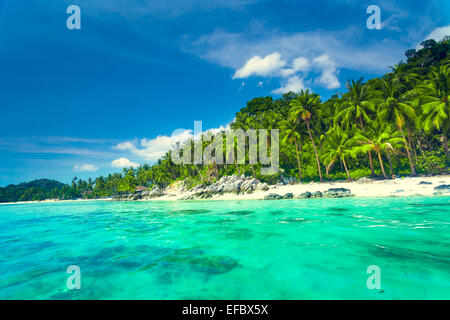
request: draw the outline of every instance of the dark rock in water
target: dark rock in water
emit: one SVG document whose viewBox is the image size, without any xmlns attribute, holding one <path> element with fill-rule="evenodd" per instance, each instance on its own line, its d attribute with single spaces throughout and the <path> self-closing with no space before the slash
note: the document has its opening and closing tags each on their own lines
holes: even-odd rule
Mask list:
<svg viewBox="0 0 450 320">
<path fill-rule="evenodd" d="M 292 199 L 293 198 L 293 194 L 291 193 L 286 193 L 283 197 L 283 199 Z"/>
<path fill-rule="evenodd" d="M 421 181 L 420 180 L 419 185 L 431 185 L 432 183 L 433 182 Z"/>
<path fill-rule="evenodd" d="M 337 198 L 350 197 L 352 196 L 351 191 L 351 190 L 344 188 L 331 188 L 324 192 L 324 196 L 330 198 Z"/>
<path fill-rule="evenodd" d="M 273 193 L 271 193 L 267 195 L 264 198 L 264 200 L 279 200 L 284 198 L 280 195 Z"/>
<path fill-rule="evenodd" d="M 310 192 L 307 192 L 303 193 L 298 196 L 297 197 L 297 198 L 302 199 L 311 198 L 311 194 L 312 195 Z"/>
<path fill-rule="evenodd" d="M 313 193 L 312 193 L 311 197 L 314 198 L 321 198 L 323 196 L 322 192 L 318 191 L 317 191 Z"/>
<path fill-rule="evenodd" d="M 433 194 L 438 195 L 448 193 L 450 193 L 450 185 L 444 185 L 446 184 L 442 185 L 441 185 L 434 188 L 434 190 L 436 190 L 437 191 Z"/>
</svg>

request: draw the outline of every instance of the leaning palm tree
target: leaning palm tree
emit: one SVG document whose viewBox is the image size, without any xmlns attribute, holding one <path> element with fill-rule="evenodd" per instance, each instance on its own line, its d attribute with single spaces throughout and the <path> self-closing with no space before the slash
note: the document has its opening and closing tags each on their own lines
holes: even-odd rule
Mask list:
<svg viewBox="0 0 450 320">
<path fill-rule="evenodd" d="M 349 182 L 352 181 L 351 176 L 349 172 L 346 160 L 347 159 L 356 155 L 355 150 L 355 141 L 349 137 L 349 135 L 339 126 L 337 125 L 331 129 L 327 132 L 323 150 L 322 153 L 322 158 L 324 162 L 328 163 L 327 168 L 328 172 L 338 160 L 341 160 L 344 166 Z"/>
<path fill-rule="evenodd" d="M 309 93 L 309 90 L 304 91 L 302 90 L 299 95 L 290 101 L 290 105 L 292 108 L 289 118 L 297 123 L 301 123 L 302 120 L 306 123 L 309 136 L 312 143 L 315 154 L 318 170 L 320 181 L 323 182 L 319 158 L 314 140 L 311 132 L 310 123 L 313 118 L 320 118 L 321 110 L 320 106 L 321 104 L 319 95 L 313 93 Z"/>
<path fill-rule="evenodd" d="M 393 133 L 390 127 L 386 127 L 383 131 L 379 126 L 378 128 L 367 132 L 360 132 L 355 135 L 353 139 L 361 145 L 360 150 L 365 153 L 369 150 L 374 151 L 378 156 L 379 161 L 382 172 L 385 179 L 388 178 L 384 168 L 382 159 L 381 154 L 384 150 L 387 154 L 390 151 L 394 151 L 394 147 L 399 146 L 403 141 L 401 134 L 397 131 Z"/>
<path fill-rule="evenodd" d="M 445 153 L 449 158 L 448 137 L 447 135 L 450 130 L 450 109 L 449 105 L 450 95 L 450 69 L 447 64 L 446 66 L 441 66 L 439 69 L 433 66 L 431 68 L 430 78 L 424 81 L 424 82 L 419 89 L 423 94 L 422 99 L 425 104 L 422 104 L 423 112 L 422 122 L 424 130 L 429 134 L 434 127 L 441 132 L 442 136 L 443 146 Z"/>
<path fill-rule="evenodd" d="M 381 79 L 380 83 L 383 101 L 378 108 L 378 121 L 381 123 L 385 122 L 389 123 L 393 123 L 396 125 L 402 136 L 410 165 L 412 175 L 415 175 L 416 173 L 412 160 L 410 152 L 410 147 L 407 142 L 405 137 L 403 128 L 406 126 L 408 119 L 414 119 L 416 115 L 415 109 L 411 104 L 411 92 L 409 91 L 403 93 L 401 85 L 390 79 Z"/>
</svg>

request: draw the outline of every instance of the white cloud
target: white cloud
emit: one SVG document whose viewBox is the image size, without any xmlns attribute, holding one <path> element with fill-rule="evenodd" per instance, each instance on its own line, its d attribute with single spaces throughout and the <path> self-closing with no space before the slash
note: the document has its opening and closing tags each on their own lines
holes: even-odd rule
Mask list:
<svg viewBox="0 0 450 320">
<path fill-rule="evenodd" d="M 135 141 L 128 141 L 117 144 L 115 148 L 122 151 L 129 151 L 133 154 L 138 156 L 143 159 L 147 160 L 154 161 L 162 157 L 167 152 L 174 147 L 177 142 L 182 142 L 192 137 L 192 130 L 177 129 L 173 132 L 171 136 L 158 136 L 153 139 L 141 139 L 139 142 Z"/>
<path fill-rule="evenodd" d="M 307 58 L 303 57 L 297 57 L 293 62 L 291 68 L 282 69 L 279 74 L 283 77 L 287 77 L 292 75 L 298 72 L 304 72 L 308 71 L 310 66 L 309 61 Z"/>
<path fill-rule="evenodd" d="M 306 89 L 304 84 L 303 79 L 298 76 L 293 76 L 291 77 L 290 77 L 285 85 L 277 89 L 272 91 L 272 93 L 277 94 L 283 94 L 291 91 L 297 93 L 303 89 Z"/>
<path fill-rule="evenodd" d="M 450 25 L 446 25 L 448 26 L 440 27 L 435 29 L 422 40 L 425 40 L 432 39 L 436 41 L 440 41 L 446 36 L 450 36 Z M 419 44 L 417 47 L 417 49 L 421 48 L 422 46 Z"/>
<path fill-rule="evenodd" d="M 73 167 L 74 171 L 81 172 L 94 172 L 99 170 L 100 169 L 96 166 L 91 164 L 85 164 L 81 165 L 76 165 Z"/>
<path fill-rule="evenodd" d="M 111 162 L 111 165 L 114 167 L 120 168 L 129 167 L 139 167 L 139 164 L 132 162 L 128 159 L 123 157 L 120 158 L 115 160 Z"/>
<path fill-rule="evenodd" d="M 237 70 L 234 75 L 232 79 L 241 78 L 246 78 L 250 76 L 261 76 L 265 77 L 273 75 L 279 72 L 280 70 L 286 63 L 285 61 L 281 60 L 281 56 L 278 52 L 274 52 L 274 53 L 267 55 L 263 58 L 258 56 L 254 56 L 245 63 L 244 66 Z"/>
<path fill-rule="evenodd" d="M 339 88 L 341 85 L 337 77 L 337 70 L 336 63 L 326 54 L 320 56 L 315 58 L 313 61 L 318 67 L 322 69 L 322 73 L 319 79 L 316 79 L 316 82 L 321 85 L 328 89 L 332 89 Z"/>
<path fill-rule="evenodd" d="M 140 140 L 128 141 L 117 144 L 114 148 L 121 151 L 127 151 L 145 161 L 155 161 L 164 156 L 167 152 L 175 147 L 178 142 L 182 144 L 184 142 L 190 139 L 199 139 L 200 135 L 199 133 L 193 134 L 193 130 L 177 129 L 169 136 L 164 136 L 162 135 L 152 139 L 148 139 L 144 138 Z M 225 127 L 221 126 L 218 128 L 214 128 L 201 132 L 204 134 L 216 134 L 229 129 L 229 124 Z"/>
</svg>

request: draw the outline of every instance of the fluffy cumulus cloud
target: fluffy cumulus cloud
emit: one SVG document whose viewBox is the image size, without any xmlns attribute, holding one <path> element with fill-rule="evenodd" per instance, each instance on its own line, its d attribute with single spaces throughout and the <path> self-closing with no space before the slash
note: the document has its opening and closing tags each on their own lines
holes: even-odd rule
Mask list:
<svg viewBox="0 0 450 320">
<path fill-rule="evenodd" d="M 284 61 L 279 53 L 275 52 L 262 58 L 258 56 L 253 57 L 246 62 L 242 67 L 237 70 L 233 78 L 246 78 L 251 76 L 268 77 L 280 77 L 281 87 L 272 91 L 275 94 L 283 94 L 291 91 L 298 92 L 306 88 L 304 81 L 308 76 L 315 77 L 314 84 L 330 89 L 335 89 L 340 87 L 341 85 L 338 79 L 338 71 L 337 64 L 332 60 L 328 54 L 317 56 L 310 61 L 307 57 L 296 57 L 289 65 Z M 309 71 L 314 71 L 314 75 L 309 75 Z"/>
<path fill-rule="evenodd" d="M 298 92 L 304 89 L 306 89 L 304 84 L 303 79 L 298 76 L 291 76 L 287 81 L 285 85 L 277 89 L 272 91 L 272 93 L 277 94 L 283 94 L 289 92 Z"/>
<path fill-rule="evenodd" d="M 281 56 L 278 52 L 274 52 L 274 53 L 267 55 L 263 58 L 258 56 L 254 56 L 247 61 L 244 65 L 235 72 L 233 79 L 242 78 L 246 78 L 250 76 L 261 76 L 263 77 L 272 76 L 278 73 L 282 67 L 286 65 L 285 61 L 281 60 Z"/>
<path fill-rule="evenodd" d="M 120 143 L 115 146 L 115 149 L 122 151 L 126 151 L 130 152 L 135 155 L 144 160 L 150 161 L 154 161 L 164 156 L 164 154 L 175 146 L 177 142 L 181 143 L 192 137 L 192 130 L 177 129 L 173 132 L 171 136 L 165 136 L 161 135 L 153 139 L 148 139 L 144 138 L 139 141 L 128 141 Z"/>
<path fill-rule="evenodd" d="M 129 159 L 122 157 L 121 158 L 114 160 L 111 163 L 112 166 L 117 168 L 134 167 L 139 167 L 139 164 L 136 163 L 129 160 Z"/>
<path fill-rule="evenodd" d="M 338 79 L 337 75 L 338 73 L 336 63 L 326 54 L 315 58 L 313 61 L 318 67 L 322 69 L 322 72 L 320 76 L 316 81 L 319 84 L 329 89 L 335 89 L 340 87 L 341 85 Z"/>
<path fill-rule="evenodd" d="M 96 166 L 91 164 L 85 164 L 81 165 L 76 165 L 73 167 L 74 171 L 81 172 L 95 172 L 99 170 L 100 169 Z"/>
<path fill-rule="evenodd" d="M 280 70 L 280 75 L 283 77 L 291 76 L 298 72 L 306 72 L 310 69 L 310 64 L 308 59 L 304 57 L 299 57 L 295 59 L 294 60 L 291 67 Z"/>
<path fill-rule="evenodd" d="M 148 161 L 155 161 L 164 156 L 169 150 L 173 150 L 178 143 L 182 144 L 190 139 L 199 139 L 200 137 L 200 130 L 194 134 L 193 130 L 177 129 L 169 136 L 161 135 L 151 139 L 144 138 L 139 140 L 121 142 L 114 146 L 113 148 L 122 152 L 127 152 L 138 158 L 145 162 Z M 112 165 L 118 167 L 125 167 L 134 166 L 132 162 L 128 163 L 129 159 L 122 158 L 117 160 L 113 161 Z M 229 129 L 229 124 L 225 127 L 221 126 L 217 128 L 214 128 L 201 132 L 203 134 L 211 134 L 213 135 Z"/>
</svg>

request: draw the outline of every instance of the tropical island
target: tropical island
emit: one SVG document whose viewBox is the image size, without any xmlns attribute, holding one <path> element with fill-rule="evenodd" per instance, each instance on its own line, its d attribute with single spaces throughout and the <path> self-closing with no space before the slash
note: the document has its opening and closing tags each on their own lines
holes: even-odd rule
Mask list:
<svg viewBox="0 0 450 320">
<path fill-rule="evenodd" d="M 176 164 L 171 160 L 171 150 L 153 165 L 144 164 L 136 168 L 125 168 L 122 172 L 85 180 L 74 178 L 70 185 L 46 179 L 0 188 L 0 202 L 88 199 L 140 200 L 145 199 L 183 200 L 213 198 L 217 194 L 222 199 L 236 199 L 223 195 L 228 193 L 237 195 L 252 194 L 249 199 L 273 199 L 294 197 L 291 190 L 299 192 L 295 197 L 308 198 L 326 195 L 345 196 L 357 194 L 361 184 L 371 182 L 373 187 L 364 189 L 359 195 L 404 195 L 444 193 L 450 192 L 449 179 L 450 158 L 448 143 L 450 128 L 450 49 L 450 38 L 446 37 L 441 41 L 430 40 L 422 41 L 420 50 L 410 49 L 405 52 L 406 61 L 390 67 L 392 71 L 378 78 L 371 79 L 366 82 L 361 78 L 347 81 L 347 92 L 334 95 L 326 101 L 322 101 L 319 95 L 308 90 L 297 93 L 290 92 L 275 100 L 271 96 L 254 98 L 236 114 L 234 121 L 230 125 L 230 129 L 279 129 L 279 171 L 273 175 L 260 174 L 261 164 L 217 164 Z M 402 180 L 398 177 L 408 177 L 410 191 L 398 186 Z M 270 190 L 277 188 L 286 191 L 285 195 L 272 194 Z M 207 147 L 211 142 L 203 138 L 203 148 Z M 412 187 L 421 184 L 421 192 Z M 357 179 L 359 184 L 350 184 Z M 385 191 L 377 193 L 380 188 Z M 346 189 L 351 185 L 355 188 Z"/>
</svg>

